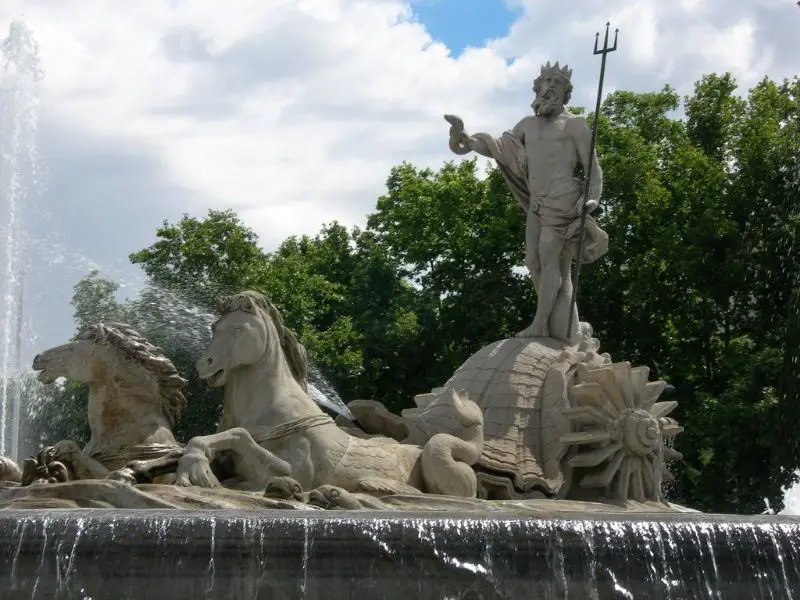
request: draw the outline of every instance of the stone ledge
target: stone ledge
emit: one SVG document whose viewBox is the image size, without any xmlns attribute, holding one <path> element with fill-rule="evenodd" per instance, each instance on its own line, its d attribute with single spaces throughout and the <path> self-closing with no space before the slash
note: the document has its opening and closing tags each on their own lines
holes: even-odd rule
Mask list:
<svg viewBox="0 0 800 600">
<path fill-rule="evenodd" d="M 791 597 L 800 590 L 800 519 L 787 517 L 734 517 L 696 513 L 575 515 L 554 510 L 548 518 L 521 518 L 491 513 L 460 516 L 413 512 L 230 510 L 96 510 L 0 511 L 0 556 L 6 598 L 62 598 L 226 598 L 317 599 L 338 598 L 379 599 L 508 598 L 736 598 Z"/>
</svg>

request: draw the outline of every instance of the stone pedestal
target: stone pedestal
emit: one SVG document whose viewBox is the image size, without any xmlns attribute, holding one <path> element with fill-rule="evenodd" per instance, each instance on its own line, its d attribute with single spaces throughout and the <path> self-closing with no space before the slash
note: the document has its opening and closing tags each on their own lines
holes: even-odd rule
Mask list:
<svg viewBox="0 0 800 600">
<path fill-rule="evenodd" d="M 62 510 L 27 512 L 8 510 L 0 512 L 0 576 L 3 599 L 84 599 L 284 599 L 510 599 L 562 598 L 579 599 L 640 598 L 789 598 L 800 592 L 800 520 L 780 517 L 736 518 L 701 514 L 593 515 L 591 519 L 557 514 L 541 519 L 506 518 L 477 514 L 460 517 L 422 513 L 347 512 Z"/>
</svg>

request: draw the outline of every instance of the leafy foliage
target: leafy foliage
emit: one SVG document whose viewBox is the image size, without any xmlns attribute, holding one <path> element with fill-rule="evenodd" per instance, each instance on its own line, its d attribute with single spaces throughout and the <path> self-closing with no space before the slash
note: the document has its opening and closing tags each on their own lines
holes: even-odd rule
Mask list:
<svg viewBox="0 0 800 600">
<path fill-rule="evenodd" d="M 71 439 L 82 445 L 87 443 L 90 435 L 87 418 L 88 388 L 74 382 L 62 382 L 49 386 L 41 385 L 32 374 L 25 374 L 15 380 L 15 385 L 21 385 L 20 395 L 24 400 L 21 405 L 26 410 L 23 414 L 24 424 L 20 431 L 19 456 L 26 457 L 34 454 L 44 447 L 63 439 Z"/>
<path fill-rule="evenodd" d="M 796 423 L 800 414 L 795 395 L 786 387 L 791 329 L 797 330 L 797 306 L 790 303 L 798 256 L 797 187 L 796 165 L 800 147 L 797 81 L 780 85 L 765 79 L 744 98 L 735 95 L 736 84 L 730 75 L 704 77 L 684 104 L 685 120 L 669 116 L 679 105 L 679 97 L 667 87 L 658 94 L 615 93 L 607 99 L 600 139 L 609 209 L 601 220 L 613 240 L 608 257 L 595 268 L 587 270 L 580 304 L 608 350 L 619 358 L 653 366 L 656 376 L 667 378 L 678 388 L 680 419 L 687 428 L 676 443 L 685 456 L 671 499 L 708 510 L 761 513 L 766 498 L 774 509 L 782 505 L 782 487 L 792 482 L 800 459 L 796 443 L 781 435 L 782 423 Z"/>
</svg>

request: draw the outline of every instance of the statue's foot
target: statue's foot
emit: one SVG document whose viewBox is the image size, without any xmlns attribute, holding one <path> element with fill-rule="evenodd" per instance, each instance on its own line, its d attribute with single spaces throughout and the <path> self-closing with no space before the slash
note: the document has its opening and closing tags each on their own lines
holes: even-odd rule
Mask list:
<svg viewBox="0 0 800 600">
<path fill-rule="evenodd" d="M 236 456 L 235 467 L 236 474 L 252 484 L 256 489 L 265 487 L 271 479 L 289 475 L 291 471 L 291 465 L 258 445 L 247 445 L 247 451 L 240 453 Z"/>
<path fill-rule="evenodd" d="M 283 500 L 294 500 L 300 502 L 305 502 L 307 501 L 301 485 L 295 480 L 288 476 L 276 476 L 269 479 L 264 493 L 264 497 Z"/>
<path fill-rule="evenodd" d="M 180 459 L 177 470 L 174 485 L 185 487 L 195 486 L 209 488 L 220 487 L 220 483 L 212 471 L 208 459 L 203 455 L 189 452 Z"/>
<path fill-rule="evenodd" d="M 332 485 L 323 485 L 309 492 L 308 504 L 328 510 L 360 510 L 362 506 L 358 499 L 350 493 L 343 489 Z"/>
<path fill-rule="evenodd" d="M 516 334 L 515 338 L 527 338 L 550 337 L 549 327 L 545 324 L 536 323 L 535 319 L 532 324 L 523 330 Z"/>
</svg>

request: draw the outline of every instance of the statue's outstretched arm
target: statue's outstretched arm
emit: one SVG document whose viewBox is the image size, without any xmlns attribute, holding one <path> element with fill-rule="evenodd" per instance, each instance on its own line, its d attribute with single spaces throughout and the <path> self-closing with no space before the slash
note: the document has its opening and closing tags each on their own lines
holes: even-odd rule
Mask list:
<svg viewBox="0 0 800 600">
<path fill-rule="evenodd" d="M 444 117 L 451 125 L 449 146 L 452 152 L 459 155 L 463 155 L 473 151 L 485 157 L 492 158 L 491 152 L 484 139 L 468 135 L 464 128 L 464 124 L 462 119 L 455 115 L 445 115 Z M 488 134 L 481 134 L 487 137 Z"/>
</svg>

